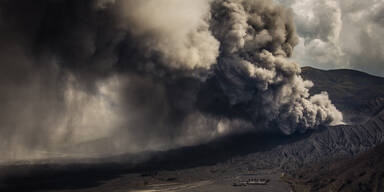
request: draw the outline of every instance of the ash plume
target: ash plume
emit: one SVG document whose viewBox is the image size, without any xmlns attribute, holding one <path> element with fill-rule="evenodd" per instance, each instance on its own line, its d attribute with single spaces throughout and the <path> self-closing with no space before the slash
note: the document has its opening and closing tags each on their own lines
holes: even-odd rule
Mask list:
<svg viewBox="0 0 384 192">
<path fill-rule="evenodd" d="M 326 93 L 310 96 L 308 91 L 313 84 L 301 78 L 299 65 L 288 60 L 297 41 L 296 34 L 290 10 L 267 0 L 165 0 L 161 1 L 153 0 L 140 1 L 128 0 L 38 0 L 34 1 L 20 0 L 1 0 L 0 5 L 0 56 L 1 60 L 0 81 L 0 103 L 3 109 L 0 113 L 0 138 L 2 143 L 0 150 L 6 159 L 29 158 L 45 156 L 49 152 L 98 154 L 105 153 L 136 152 L 145 150 L 166 149 L 205 142 L 226 134 L 251 130 L 267 130 L 271 127 L 278 128 L 286 134 L 313 128 L 321 124 L 342 124 L 342 115 L 331 102 Z"/>
<path fill-rule="evenodd" d="M 231 1 L 217 1 L 213 3 L 212 10 L 213 17 L 212 22 L 212 31 L 221 43 L 221 55 L 218 59 L 216 70 L 220 77 L 219 82 L 224 94 L 228 97 L 230 105 L 243 105 L 245 111 L 256 126 L 261 123 L 266 127 L 275 124 L 286 134 L 290 134 L 298 130 L 303 130 L 314 127 L 320 124 L 336 124 L 342 122 L 342 115 L 331 103 L 326 92 L 319 95 L 310 96 L 308 90 L 313 86 L 312 82 L 303 80 L 300 74 L 300 66 L 286 59 L 292 55 L 293 48 L 297 43 L 297 39 L 291 11 L 280 5 L 275 5 L 272 1 L 264 0 L 247 1 L 243 0 L 233 0 Z"/>
</svg>

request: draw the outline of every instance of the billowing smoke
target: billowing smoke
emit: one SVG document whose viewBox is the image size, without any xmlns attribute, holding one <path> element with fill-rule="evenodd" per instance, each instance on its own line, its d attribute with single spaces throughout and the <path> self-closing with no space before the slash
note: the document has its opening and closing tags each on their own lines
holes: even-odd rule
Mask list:
<svg viewBox="0 0 384 192">
<path fill-rule="evenodd" d="M 1 0 L 0 5 L 0 56 L 1 60 L 0 81 L 0 104 L 2 108 L 0 115 L 0 138 L 3 157 L 8 159 L 40 157 L 77 152 L 88 155 L 105 153 L 134 152 L 157 149 L 166 149 L 205 142 L 227 134 L 252 130 L 265 131 L 279 129 L 286 134 L 313 128 L 321 124 L 335 125 L 342 122 L 342 115 L 331 102 L 326 93 L 310 96 L 308 91 L 314 84 L 301 78 L 299 65 L 287 60 L 297 42 L 291 11 L 268 0 L 161 0 L 138 1 L 134 0 Z"/>
<path fill-rule="evenodd" d="M 342 122 L 342 115 L 331 103 L 326 93 L 310 97 L 308 90 L 314 85 L 309 81 L 304 81 L 300 75 L 300 69 L 298 65 L 286 59 L 291 56 L 294 47 L 298 42 L 290 11 L 279 5 L 275 5 L 272 1 L 265 0 L 249 1 L 234 0 L 232 1 L 217 1 L 213 3 L 212 10 L 213 17 L 212 22 L 212 30 L 214 34 L 221 43 L 221 55 L 218 59 L 216 70 L 219 77 L 219 82 L 224 94 L 229 98 L 230 105 L 241 105 L 256 126 L 262 122 L 264 127 L 271 126 L 271 123 L 277 125 L 285 134 L 290 134 L 296 131 L 311 128 L 323 123 L 328 124 L 334 124 Z"/>
</svg>

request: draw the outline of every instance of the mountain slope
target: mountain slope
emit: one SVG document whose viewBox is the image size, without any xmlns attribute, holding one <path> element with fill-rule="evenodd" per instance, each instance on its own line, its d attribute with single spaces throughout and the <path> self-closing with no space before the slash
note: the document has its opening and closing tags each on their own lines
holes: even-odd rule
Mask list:
<svg viewBox="0 0 384 192">
<path fill-rule="evenodd" d="M 311 91 L 314 93 L 324 90 L 328 91 L 330 96 L 335 104 L 346 114 L 350 117 L 354 115 L 351 122 L 356 121 L 354 125 L 341 126 L 329 128 L 323 133 L 314 138 L 306 141 L 307 145 L 316 147 L 313 151 L 307 152 L 306 158 L 319 154 L 318 158 L 314 158 L 315 165 L 307 163 L 304 167 L 297 170 L 291 171 L 291 175 L 285 177 L 292 185 L 296 191 L 384 191 L 384 141 L 383 137 L 384 123 L 383 97 L 384 93 L 384 79 L 359 72 L 350 70 L 340 70 L 324 71 L 307 67 L 302 69 L 304 77 L 315 82 L 315 86 Z M 355 157 L 350 157 L 351 155 L 364 152 Z M 363 118 L 365 122 L 361 121 Z"/>
<path fill-rule="evenodd" d="M 302 74 L 303 78 L 314 82 L 314 86 L 310 91 L 311 94 L 315 94 L 323 91 L 327 91 L 332 101 L 343 113 L 347 122 L 356 123 L 367 120 L 371 116 L 382 110 L 384 105 L 384 78 L 370 75 L 369 74 L 353 70 L 344 69 L 334 70 L 322 70 L 309 67 L 302 67 Z"/>
<path fill-rule="evenodd" d="M 286 176 L 285 179 L 294 187 L 295 191 L 322 191 L 326 192 L 331 191 L 344 191 L 346 192 L 357 191 L 361 192 L 366 191 L 373 191 L 377 192 L 384 191 L 384 144 L 380 144 L 380 145 L 364 153 L 352 158 L 345 158 L 336 160 L 332 162 L 322 163 L 309 167 L 301 169 L 291 176 Z"/>
</svg>

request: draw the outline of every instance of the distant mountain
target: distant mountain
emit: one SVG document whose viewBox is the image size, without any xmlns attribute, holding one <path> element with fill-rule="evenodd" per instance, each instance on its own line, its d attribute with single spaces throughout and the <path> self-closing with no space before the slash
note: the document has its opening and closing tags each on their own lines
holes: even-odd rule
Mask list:
<svg viewBox="0 0 384 192">
<path fill-rule="evenodd" d="M 319 93 L 322 91 L 327 91 L 332 101 L 343 113 L 347 122 L 358 123 L 367 120 L 371 116 L 382 110 L 384 106 L 384 78 L 373 76 L 363 72 L 345 69 L 333 70 L 322 70 L 309 67 L 302 67 L 302 75 L 304 79 L 314 81 L 314 86 L 310 91 L 311 94 Z"/>
</svg>

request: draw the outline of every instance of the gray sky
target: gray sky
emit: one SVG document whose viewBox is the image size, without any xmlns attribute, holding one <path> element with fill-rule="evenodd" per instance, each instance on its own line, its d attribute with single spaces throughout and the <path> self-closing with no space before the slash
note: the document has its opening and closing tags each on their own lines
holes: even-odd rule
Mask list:
<svg viewBox="0 0 384 192">
<path fill-rule="evenodd" d="M 294 18 L 300 40 L 300 42 L 295 48 L 293 59 L 302 66 L 312 66 L 317 68 L 326 69 L 349 68 L 363 71 L 375 75 L 384 76 L 384 1 L 380 0 L 279 0 L 275 0 L 293 9 L 294 14 Z"/>
</svg>

